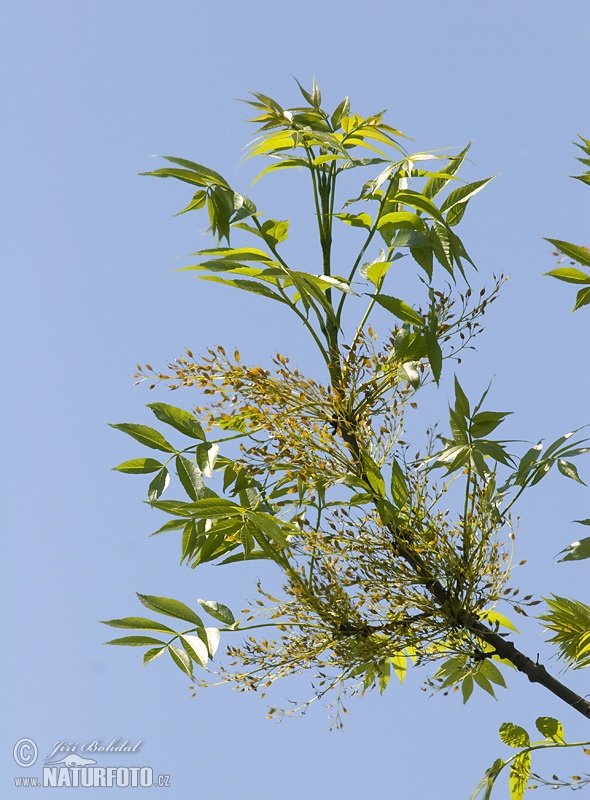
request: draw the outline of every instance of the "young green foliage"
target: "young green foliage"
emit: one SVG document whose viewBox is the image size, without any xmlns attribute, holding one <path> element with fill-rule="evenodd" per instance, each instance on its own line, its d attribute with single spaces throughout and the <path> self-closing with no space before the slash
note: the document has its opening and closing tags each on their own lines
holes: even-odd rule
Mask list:
<svg viewBox="0 0 590 800">
<path fill-rule="evenodd" d="M 550 780 L 532 772 L 532 754 L 536 751 L 546 751 L 550 749 L 581 748 L 586 755 L 590 755 L 590 741 L 566 742 L 562 723 L 551 717 L 539 717 L 535 722 L 537 730 L 544 738 L 533 742 L 528 732 L 520 726 L 513 723 L 503 723 L 498 732 L 503 743 L 519 751 L 506 759 L 498 758 L 486 772 L 484 777 L 471 796 L 471 800 L 489 800 L 497 779 L 505 768 L 509 767 L 508 783 L 510 800 L 522 800 L 527 789 L 534 789 L 544 786 L 553 788 L 568 787 L 572 789 L 581 789 L 590 782 L 590 775 L 574 775 L 567 779 L 560 779 L 555 773 Z"/>
<path fill-rule="evenodd" d="M 554 277 L 559 280 L 581 286 L 577 294 L 575 303 L 572 312 L 583 306 L 590 304 L 590 272 L 585 272 L 574 265 L 590 269 L 590 250 L 586 247 L 555 239 L 547 239 L 556 249 L 553 254 L 558 257 L 558 265 L 567 259 L 571 259 L 569 265 L 552 270 L 544 274 Z M 590 168 L 590 141 L 579 135 L 580 142 L 573 143 L 583 151 L 584 156 L 576 159 L 586 166 Z M 570 176 L 586 184 L 590 184 L 590 170 L 587 169 L 582 175 Z"/>
<path fill-rule="evenodd" d="M 280 245 L 293 233 L 289 221 L 265 218 L 251 199 L 233 188 L 219 173 L 188 160 L 166 157 L 172 165 L 145 174 L 174 178 L 198 188 L 182 214 L 206 208 L 215 245 L 197 252 L 197 263 L 184 268 L 197 276 L 278 302 L 296 316 L 324 363 L 323 375 L 308 377 L 278 353 L 270 369 L 244 364 L 238 351 L 229 356 L 222 346 L 212 347 L 198 360 L 191 352 L 170 362 L 165 371 L 139 367 L 138 379 L 198 390 L 198 404 L 191 412 L 160 402 L 147 406 L 168 433 L 129 423 L 114 426 L 164 458 L 135 457 L 115 468 L 123 472 L 155 475 L 148 487 L 148 503 L 171 518 L 154 533 L 180 532 L 180 560 L 192 568 L 210 562 L 226 566 L 257 559 L 273 563 L 284 582 L 280 593 L 258 584 L 259 601 L 238 621 L 225 605 L 199 600 L 202 608 L 226 627 L 206 628 L 191 607 L 172 599 L 138 596 L 146 608 L 189 624 L 180 632 L 155 620 L 133 617 L 106 623 L 143 632 L 112 643 L 148 646 L 145 663 L 167 651 L 178 668 L 193 679 L 194 667 L 207 667 L 222 634 L 242 640 L 227 647 L 230 663 L 219 666 L 219 676 L 243 690 L 268 687 L 277 680 L 310 669 L 314 696 L 361 694 L 375 686 L 383 693 L 393 672 L 401 683 L 409 665 L 434 665 L 433 687 L 461 687 L 465 703 L 476 686 L 491 695 L 506 683 L 499 666 L 510 664 L 590 717 L 590 706 L 516 649 L 507 636 L 517 628 L 495 607 L 502 602 L 519 613 L 538 602 L 506 587 L 511 565 L 512 508 L 524 491 L 542 480 L 554 464 L 565 477 L 580 480 L 571 458 L 588 450 L 584 438 L 572 443 L 568 433 L 544 450 L 537 444 L 521 455 L 509 451 L 510 442 L 491 437 L 509 413 L 484 407 L 488 391 L 472 406 L 457 377 L 447 436 L 430 429 L 416 455 L 406 440 L 405 418 L 425 384 L 439 383 L 446 362 L 456 361 L 481 330 L 481 318 L 496 297 L 504 278 L 497 278 L 491 291 L 473 292 L 466 275 L 474 264 L 456 230 L 470 201 L 491 179 L 465 183 L 458 177 L 469 147 L 451 157 L 431 152 L 407 153 L 399 130 L 384 123 L 384 112 L 367 117 L 353 113 L 347 97 L 330 113 L 324 109 L 316 82 L 309 93 L 300 86 L 305 105 L 288 108 L 256 91 L 248 101 L 259 128 L 246 156 L 271 160 L 255 180 L 294 168 L 308 173 L 321 256 L 308 272 L 290 265 Z M 415 266 L 423 290 L 416 298 L 399 298 L 396 280 L 401 259 Z M 347 263 L 333 263 L 333 237 L 350 235 L 350 227 L 359 229 L 363 242 Z M 364 177 L 357 195 L 341 199 L 339 176 L 360 169 Z M 175 473 L 183 499 L 161 499 Z M 373 330 L 373 318 L 388 328 L 380 338 Z M 143 635 L 147 630 L 166 634 L 165 640 Z"/>
</svg>

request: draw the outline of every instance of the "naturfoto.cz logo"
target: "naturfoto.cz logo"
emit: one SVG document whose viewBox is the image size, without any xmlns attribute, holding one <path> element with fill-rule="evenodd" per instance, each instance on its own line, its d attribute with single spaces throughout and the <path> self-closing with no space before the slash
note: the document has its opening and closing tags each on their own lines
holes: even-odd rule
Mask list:
<svg viewBox="0 0 590 800">
<path fill-rule="evenodd" d="M 112 764 L 105 766 L 98 764 L 96 759 L 81 753 L 103 754 L 113 760 L 116 755 L 126 757 L 137 752 L 142 743 L 140 739 L 134 746 L 127 740 L 122 742 L 119 737 L 104 745 L 101 740 L 92 740 L 81 744 L 62 740 L 53 743 L 51 751 L 45 756 L 41 776 L 18 776 L 14 778 L 16 787 L 69 787 L 90 788 L 137 787 L 145 788 L 154 786 L 165 787 L 170 785 L 170 775 L 155 775 L 151 766 L 116 766 Z M 14 745 L 13 752 L 14 759 L 19 767 L 30 768 L 37 762 L 39 750 L 35 741 L 29 738 L 22 738 Z"/>
</svg>

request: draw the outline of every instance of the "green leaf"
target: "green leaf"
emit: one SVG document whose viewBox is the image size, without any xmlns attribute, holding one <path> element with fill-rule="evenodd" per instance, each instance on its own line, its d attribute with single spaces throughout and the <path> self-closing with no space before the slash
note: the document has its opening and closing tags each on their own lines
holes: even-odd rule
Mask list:
<svg viewBox="0 0 590 800">
<path fill-rule="evenodd" d="M 207 478 L 212 477 L 213 471 L 219 451 L 219 447 L 217 444 L 209 443 L 203 443 L 196 448 L 196 457 L 199 468 Z"/>
<path fill-rule="evenodd" d="M 376 493 L 379 497 L 384 498 L 385 496 L 385 483 L 379 468 L 369 454 L 363 451 L 362 456 L 362 464 L 372 491 Z"/>
<path fill-rule="evenodd" d="M 468 201 L 496 177 L 494 176 L 474 182 L 466 184 L 456 189 L 449 194 L 440 207 L 440 211 L 443 213 L 447 212 L 460 204 L 465 206 Z"/>
<path fill-rule="evenodd" d="M 110 423 L 109 426 L 119 430 L 129 435 L 141 443 L 151 448 L 166 452 L 176 453 L 176 449 L 156 430 L 150 427 L 144 425 L 129 423 L 124 423 L 114 424 Z"/>
<path fill-rule="evenodd" d="M 161 402 L 156 402 L 147 405 L 159 420 L 170 426 L 189 437 L 203 441 L 205 440 L 205 435 L 200 424 L 194 415 L 183 409 Z"/>
<path fill-rule="evenodd" d="M 374 684 L 375 678 L 377 674 L 377 668 L 374 664 L 370 663 L 371 664 L 363 664 L 359 665 L 360 669 L 360 672 L 364 672 L 363 690 L 366 690 Z"/>
<path fill-rule="evenodd" d="M 273 247 L 275 247 L 281 242 L 288 238 L 289 220 L 279 221 L 273 219 L 269 219 L 264 222 L 261 227 L 264 240 Z"/>
<path fill-rule="evenodd" d="M 453 436 L 456 443 L 467 443 L 468 439 L 467 432 L 467 420 L 454 409 L 449 409 L 449 413 L 450 425 Z"/>
<path fill-rule="evenodd" d="M 461 684 L 461 688 L 463 700 L 464 705 L 469 699 L 473 691 L 474 685 L 474 681 L 472 675 L 467 675 L 463 680 Z"/>
<path fill-rule="evenodd" d="M 545 459 L 551 456 L 557 455 L 560 449 L 564 443 L 581 429 L 576 429 L 563 435 L 553 442 L 546 450 L 544 454 Z M 561 451 L 562 456 L 564 451 Z"/>
<path fill-rule="evenodd" d="M 558 562 L 583 560 L 589 558 L 590 558 L 590 536 L 583 539 L 575 542 L 574 542 L 559 553 L 566 553 L 562 558 L 558 559 Z"/>
<path fill-rule="evenodd" d="M 449 249 L 451 257 L 458 266 L 464 278 L 465 278 L 465 273 L 461 259 L 464 259 L 476 270 L 476 265 L 468 254 L 461 239 L 454 232 L 451 228 L 447 226 L 444 232 L 447 237 L 449 242 Z"/>
<path fill-rule="evenodd" d="M 264 533 L 273 539 L 283 547 L 288 547 L 288 541 L 280 526 L 271 515 L 260 512 L 248 511 L 247 518 L 258 528 Z"/>
<path fill-rule="evenodd" d="M 241 562 L 252 560 L 266 560 L 270 558 L 269 554 L 261 549 L 253 549 L 246 555 L 243 551 L 228 557 L 221 561 L 219 565 L 225 565 L 225 564 Z"/>
<path fill-rule="evenodd" d="M 233 204 L 234 214 L 232 218 L 232 224 L 245 218 L 255 216 L 257 211 L 255 204 L 248 198 L 234 191 L 233 196 Z"/>
<path fill-rule="evenodd" d="M 484 675 L 481 670 L 481 669 L 473 673 L 473 677 L 475 682 L 481 688 L 489 694 L 495 699 L 496 699 L 494 691 L 492 686 L 488 678 Z"/>
<path fill-rule="evenodd" d="M 485 412 L 480 412 L 474 415 L 471 421 L 470 432 L 474 438 L 481 438 L 487 435 L 496 429 L 510 412 L 497 412 L 487 411 Z"/>
<path fill-rule="evenodd" d="M 158 509 L 175 516 L 187 517 L 191 517 L 193 513 L 193 503 L 177 500 L 165 500 L 163 501 L 157 501 L 152 504 L 154 508 Z"/>
<path fill-rule="evenodd" d="M 391 522 L 397 523 L 398 518 L 398 511 L 394 505 L 390 501 L 385 498 L 378 498 L 374 501 L 382 523 L 385 526 Z M 374 496 L 374 492 L 368 495 L 370 499 Z"/>
<path fill-rule="evenodd" d="M 448 177 L 435 177 L 428 180 L 423 189 L 423 194 L 431 199 L 438 194 L 452 179 L 452 177 L 460 168 L 470 147 L 469 143 L 458 155 L 451 158 L 447 167 L 440 170 L 443 175 L 448 175 Z"/>
<path fill-rule="evenodd" d="M 214 526 L 208 531 L 203 543 L 194 557 L 191 565 L 192 569 L 200 564 L 209 562 L 236 549 L 239 545 L 237 538 L 243 527 L 242 521 L 232 524 L 224 523 Z"/>
<path fill-rule="evenodd" d="M 579 290 L 576 297 L 576 302 L 572 311 L 574 311 L 583 306 L 590 304 L 590 287 Z"/>
<path fill-rule="evenodd" d="M 451 245 L 450 232 L 445 226 L 435 222 L 430 229 L 430 242 L 432 246 L 434 255 L 437 260 L 450 275 L 454 276 L 453 261 L 453 253 Z"/>
<path fill-rule="evenodd" d="M 183 603 L 177 600 L 163 597 L 144 595 L 137 593 L 140 602 L 147 608 L 156 612 L 189 622 L 199 627 L 204 627 L 202 620 L 195 612 Z"/>
<path fill-rule="evenodd" d="M 186 519 L 173 519 L 166 523 L 161 527 L 157 530 L 153 532 L 150 536 L 158 535 L 158 534 L 171 531 L 178 530 L 186 526 Z"/>
<path fill-rule="evenodd" d="M 433 333 L 428 330 L 424 332 L 424 338 L 426 345 L 427 354 L 431 370 L 436 383 L 438 384 L 441 376 L 443 361 L 443 356 L 441 348 L 437 338 Z"/>
<path fill-rule="evenodd" d="M 350 102 L 348 97 L 345 97 L 343 101 L 339 104 L 333 113 L 331 117 L 331 123 L 333 128 L 337 130 L 340 125 L 342 118 L 348 115 L 350 110 Z"/>
<path fill-rule="evenodd" d="M 491 682 L 504 688 L 507 688 L 504 678 L 501 672 L 491 660 L 492 659 L 484 659 L 481 663 L 480 672 L 485 678 Z"/>
<path fill-rule="evenodd" d="M 372 225 L 372 220 L 369 214 L 365 213 L 358 214 L 340 213 L 333 216 L 354 227 L 360 227 L 370 231 Z"/>
<path fill-rule="evenodd" d="M 278 294 L 265 285 L 252 280 L 238 278 L 234 279 L 227 279 L 212 275 L 198 276 L 201 280 L 211 281 L 219 283 L 245 291 L 269 298 L 277 301 L 285 304 L 285 300 Z"/>
<path fill-rule="evenodd" d="M 148 499 L 150 503 L 156 502 L 164 492 L 168 486 L 170 481 L 170 476 L 167 468 L 163 467 L 157 475 L 153 478 L 148 487 Z"/>
<path fill-rule="evenodd" d="M 526 730 L 520 726 L 507 722 L 501 725 L 499 731 L 500 738 L 503 742 L 511 747 L 519 749 L 521 748 L 530 746 L 530 737 Z"/>
<path fill-rule="evenodd" d="M 161 656 L 167 649 L 166 645 L 161 647 L 151 648 L 144 653 L 143 662 L 143 666 L 150 662 Z"/>
<path fill-rule="evenodd" d="M 239 533 L 240 540 L 244 550 L 244 552 L 247 557 L 255 545 L 255 536 L 256 528 L 251 524 L 246 524 L 240 528 Z M 265 538 L 260 535 L 258 537 L 258 540 L 264 550 L 268 544 Z"/>
<path fill-rule="evenodd" d="M 482 796 L 482 800 L 490 800 L 494 782 L 497 776 L 494 771 L 498 764 L 500 769 L 505 763 L 500 759 L 496 759 L 493 765 L 486 772 L 482 779 L 470 796 L 469 800 L 477 800 L 484 788 L 486 793 Z"/>
<path fill-rule="evenodd" d="M 435 674 L 436 678 L 444 679 L 441 687 L 447 687 L 455 684 L 462 680 L 469 670 L 465 667 L 466 659 L 464 656 L 453 656 L 445 661 Z"/>
<path fill-rule="evenodd" d="M 259 92 L 251 91 L 249 93 L 258 99 L 261 103 L 256 103 L 252 101 L 246 101 L 248 104 L 260 109 L 265 110 L 270 109 L 279 115 L 283 115 L 283 109 L 277 102 L 268 96 Z"/>
<path fill-rule="evenodd" d="M 198 598 L 197 601 L 206 612 L 208 614 L 215 619 L 227 625 L 233 625 L 235 622 L 235 617 L 229 608 L 225 605 L 213 600 L 206 600 Z"/>
<path fill-rule="evenodd" d="M 378 682 L 380 694 L 383 694 L 389 682 L 391 674 L 391 668 L 390 661 L 388 660 L 380 665 L 378 673 Z"/>
<path fill-rule="evenodd" d="M 467 203 L 462 204 L 458 204 L 452 207 L 447 213 L 446 218 L 446 222 L 449 227 L 454 227 L 460 223 L 464 215 L 465 211 L 467 207 Z"/>
<path fill-rule="evenodd" d="M 298 271 L 290 271 L 290 277 L 299 292 L 301 298 L 308 310 L 312 304 L 312 298 L 318 302 L 324 309 L 329 319 L 335 322 L 334 310 L 325 293 L 327 289 L 331 288 L 331 284 L 323 278 L 325 276 L 318 276 Z"/>
<path fill-rule="evenodd" d="M 234 193 L 222 186 L 216 185 L 210 189 L 207 202 L 207 207 L 210 223 L 210 229 L 220 242 L 224 237 L 229 243 L 230 227 L 230 220 L 234 211 Z"/>
<path fill-rule="evenodd" d="M 203 256 L 217 256 L 219 257 L 203 263 L 207 266 L 216 263 L 222 264 L 224 262 L 233 263 L 250 262 L 274 265 L 278 263 L 270 256 L 261 249 L 252 247 L 242 247 L 236 248 L 232 247 L 218 246 L 218 247 L 202 249 L 198 251 L 195 255 Z M 279 225 L 283 224 L 270 219 L 262 226 L 263 228 L 270 223 L 273 225 Z M 252 229 L 259 235 L 258 229 Z M 238 225 L 235 227 L 244 227 L 244 225 Z"/>
<path fill-rule="evenodd" d="M 317 285 L 324 290 L 334 287 L 346 293 L 355 294 L 346 280 L 337 276 L 325 275 L 307 275 L 307 279 L 317 279 Z"/>
<path fill-rule="evenodd" d="M 397 203 L 402 203 L 418 209 L 428 214 L 434 219 L 444 224 L 444 219 L 440 211 L 430 198 L 412 190 L 404 190 L 396 193 L 393 199 Z"/>
<path fill-rule="evenodd" d="M 201 537 L 198 525 L 193 519 L 188 522 L 183 520 L 185 523 L 181 543 L 181 554 L 180 563 L 182 564 L 185 560 L 193 558 L 198 550 Z"/>
<path fill-rule="evenodd" d="M 412 361 L 409 361 L 402 364 L 398 371 L 399 380 L 407 380 L 414 389 L 417 389 L 420 383 L 420 374 L 416 366 L 416 362 Z"/>
<path fill-rule="evenodd" d="M 391 494 L 394 504 L 401 509 L 405 506 L 409 491 L 405 476 L 403 471 L 397 460 L 393 459 L 392 465 L 391 486 Z"/>
<path fill-rule="evenodd" d="M 471 468 L 472 468 L 482 480 L 486 480 L 490 471 L 486 464 L 484 456 L 480 446 L 474 444 L 470 449 Z"/>
<path fill-rule="evenodd" d="M 122 472 L 132 474 L 146 474 L 155 472 L 161 469 L 164 465 L 155 459 L 147 458 L 139 458 L 124 462 L 113 469 Z"/>
<path fill-rule="evenodd" d="M 318 166 L 329 163 L 337 161 L 343 161 L 344 157 L 341 155 L 329 153 L 331 154 L 321 155 L 313 159 L 313 165 Z"/>
<path fill-rule="evenodd" d="M 170 162 L 186 168 L 193 172 L 211 185 L 217 183 L 229 189 L 229 185 L 221 175 L 215 171 L 189 160 L 181 158 L 169 156 L 161 156 Z"/>
<path fill-rule="evenodd" d="M 554 277 L 565 282 L 577 284 L 590 284 L 590 275 L 572 267 L 560 267 L 543 274 L 545 275 Z"/>
<path fill-rule="evenodd" d="M 539 717 L 536 721 L 536 726 L 540 733 L 544 735 L 545 737 L 554 741 L 562 743 L 565 742 L 563 726 L 557 719 L 549 717 Z"/>
<path fill-rule="evenodd" d="M 207 649 L 211 658 L 213 658 L 219 646 L 221 638 L 219 629 L 214 627 L 208 627 L 205 629 L 206 643 Z"/>
<path fill-rule="evenodd" d="M 410 306 L 402 300 L 397 298 L 385 295 L 367 295 L 373 298 L 378 303 L 387 310 L 403 321 L 418 326 L 422 326 L 424 322 L 423 318 Z"/>
<path fill-rule="evenodd" d="M 171 628 L 162 623 L 145 618 L 137 617 L 129 617 L 125 618 L 103 621 L 101 622 L 112 627 L 133 629 L 140 630 L 153 630 L 162 632 L 175 634 L 175 631 Z"/>
<path fill-rule="evenodd" d="M 165 645 L 166 643 L 158 639 L 146 636 L 134 635 L 136 636 L 130 636 L 118 638 L 104 643 L 107 644 L 112 645 L 135 646 L 143 646 L 152 644 Z"/>
<path fill-rule="evenodd" d="M 546 628 L 554 632 L 556 634 L 548 640 L 558 646 L 562 658 L 571 666 L 578 669 L 590 665 L 590 606 L 576 600 L 553 595 L 552 598 L 544 598 L 548 606 L 548 612 L 537 617 L 544 623 Z"/>
<path fill-rule="evenodd" d="M 455 400 L 455 408 L 456 412 L 466 418 L 469 418 L 471 413 L 469 401 L 456 376 L 454 378 Z"/>
<path fill-rule="evenodd" d="M 292 150 L 295 145 L 294 136 L 296 136 L 295 132 L 279 131 L 271 135 L 267 135 L 252 146 L 248 155 L 249 158 L 269 153 L 274 155 L 277 151 Z"/>
<path fill-rule="evenodd" d="M 538 444 L 528 450 L 523 456 L 520 461 L 517 469 L 514 474 L 516 484 L 523 486 L 530 475 L 532 470 L 537 468 L 535 465 L 541 454 L 543 445 L 541 441 Z"/>
<path fill-rule="evenodd" d="M 590 266 L 590 252 L 588 248 L 560 240 L 558 240 L 547 238 L 546 240 L 550 242 L 554 247 L 570 258 L 585 266 Z"/>
<path fill-rule="evenodd" d="M 268 173 L 283 169 L 289 169 L 305 167 L 309 169 L 309 164 L 307 159 L 299 156 L 291 156 L 287 157 L 283 156 L 275 156 L 281 160 L 276 161 L 261 171 L 252 182 L 252 186 Z"/>
<path fill-rule="evenodd" d="M 180 455 L 176 457 L 176 468 L 179 479 L 190 498 L 195 501 L 202 497 L 204 488 L 204 482 L 203 475 L 196 463 L 187 459 Z"/>
<path fill-rule="evenodd" d="M 379 220 L 377 227 L 383 237 L 389 245 L 396 230 L 405 230 L 414 231 L 420 235 L 414 244 L 426 243 L 426 236 L 428 232 L 428 227 L 422 218 L 418 215 L 412 212 L 402 211 L 397 211 L 384 214 Z"/>
<path fill-rule="evenodd" d="M 372 283 L 378 290 L 382 286 L 384 278 L 390 267 L 393 262 L 404 256 L 400 253 L 396 254 L 392 260 L 386 260 L 385 251 L 381 249 L 379 255 L 374 261 L 363 264 L 360 269 L 360 274 Z"/>
<path fill-rule="evenodd" d="M 319 87 L 316 82 L 314 77 L 312 83 L 312 89 L 311 104 L 319 111 L 321 104 L 321 93 Z"/>
<path fill-rule="evenodd" d="M 191 514 L 199 518 L 210 519 L 238 517 L 242 515 L 243 511 L 242 507 L 224 498 L 204 498 L 190 504 Z"/>
<path fill-rule="evenodd" d="M 574 464 L 563 459 L 558 459 L 557 464 L 559 472 L 565 476 L 582 484 L 586 485 L 582 479 L 579 476 L 577 469 Z"/>
<path fill-rule="evenodd" d="M 470 460 L 470 448 L 466 445 L 455 445 L 444 449 L 438 456 L 437 461 L 434 463 L 434 467 L 442 466 L 447 468 L 447 475 L 465 466 Z"/>
<path fill-rule="evenodd" d="M 531 759 L 531 752 L 527 750 L 516 757 L 511 767 L 509 777 L 509 782 L 510 800 L 523 800 L 524 795 L 527 787 L 530 775 Z"/>
<path fill-rule="evenodd" d="M 206 170 L 206 168 L 201 168 L 201 172 L 175 168 L 165 167 L 153 171 L 140 173 L 141 176 L 149 176 L 163 178 L 174 178 L 190 184 L 201 187 L 224 186 L 228 188 L 228 185 L 221 176 L 211 170 Z"/>
<path fill-rule="evenodd" d="M 193 680 L 194 678 L 191 659 L 185 650 L 169 644 L 168 651 L 172 659 L 179 668 Z"/>
<path fill-rule="evenodd" d="M 207 195 L 206 191 L 201 189 L 196 192 L 193 197 L 190 203 L 183 209 L 175 214 L 174 216 L 178 216 L 188 212 L 192 210 L 197 210 L 204 207 L 206 202 Z"/>
<path fill-rule="evenodd" d="M 428 245 L 429 246 L 422 246 L 410 247 L 410 251 L 412 256 L 418 264 L 426 273 L 429 279 L 432 279 L 433 269 L 433 251 L 432 247 Z"/>
<path fill-rule="evenodd" d="M 200 666 L 206 669 L 208 662 L 208 649 L 205 643 L 197 636 L 189 634 L 180 635 L 180 640 L 188 656 Z"/>
<path fill-rule="evenodd" d="M 497 441 L 481 439 L 475 441 L 472 446 L 472 453 L 479 453 L 483 456 L 488 456 L 494 460 L 507 466 L 510 466 L 512 462 L 512 458 L 507 452 L 505 447 Z"/>
<path fill-rule="evenodd" d="M 400 652 L 391 657 L 389 660 L 393 668 L 401 685 L 403 683 L 406 675 L 407 669 L 407 657 L 403 651 Z"/>
<path fill-rule="evenodd" d="M 218 259 L 211 259 L 196 265 L 192 265 L 181 268 L 179 271 L 204 271 L 212 273 L 225 272 L 240 276 L 262 280 L 262 276 L 267 275 L 272 271 L 273 277 L 280 273 L 276 269 L 270 270 L 264 270 L 259 267 L 250 267 L 240 261 L 236 261 L 224 258 Z M 227 283 L 228 279 L 219 277 L 197 275 L 196 277 L 201 280 L 208 280 L 223 283 Z"/>
</svg>

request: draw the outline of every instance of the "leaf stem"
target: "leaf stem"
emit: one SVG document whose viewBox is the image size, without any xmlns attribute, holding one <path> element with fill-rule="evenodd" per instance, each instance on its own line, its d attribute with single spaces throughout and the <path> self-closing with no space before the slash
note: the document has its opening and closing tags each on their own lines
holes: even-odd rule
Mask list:
<svg viewBox="0 0 590 800">
<path fill-rule="evenodd" d="M 348 283 L 351 283 L 360 265 L 362 259 L 377 230 L 378 225 L 386 202 L 389 191 L 389 189 L 383 192 L 378 209 L 377 215 L 364 243 L 359 252 L 348 277 Z M 336 317 L 338 325 L 340 325 L 341 317 L 346 296 L 344 293 L 338 305 Z M 390 183 L 391 186 L 391 178 Z"/>
<path fill-rule="evenodd" d="M 278 291 L 292 310 L 300 319 L 311 335 L 319 349 L 327 365 L 329 365 L 330 361 L 328 354 L 312 325 L 302 312 L 297 307 L 281 286 L 277 286 Z M 277 251 L 275 246 L 274 246 L 264 239 L 271 252 L 287 272 L 287 275 L 291 270 L 287 264 Z M 254 221 L 261 234 L 264 236 L 262 227 L 257 217 L 254 217 Z M 314 307 L 316 314 L 320 317 L 318 310 Z"/>
</svg>

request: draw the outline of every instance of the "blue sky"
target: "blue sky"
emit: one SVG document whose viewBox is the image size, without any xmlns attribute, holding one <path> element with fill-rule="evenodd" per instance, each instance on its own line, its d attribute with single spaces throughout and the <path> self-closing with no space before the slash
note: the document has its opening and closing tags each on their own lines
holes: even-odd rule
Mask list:
<svg viewBox="0 0 590 800">
<path fill-rule="evenodd" d="M 560 717 L 573 738 L 589 738 L 581 719 L 518 675 L 509 675 L 509 690 L 494 700 L 478 695 L 464 708 L 458 698 L 427 697 L 419 675 L 354 704 L 343 733 L 329 733 L 327 715 L 319 711 L 280 725 L 265 719 L 265 701 L 223 688 L 191 695 L 182 674 L 162 661 L 141 669 L 138 651 L 101 646 L 110 632 L 96 621 L 139 612 L 134 592 L 171 596 L 193 605 L 197 596 L 215 598 L 239 608 L 252 596 L 256 569 L 179 568 L 177 539 L 147 536 L 161 521 L 144 504 L 144 480 L 118 475 L 109 468 L 140 453 L 107 422 L 150 420 L 144 403 L 156 400 L 195 404 L 189 395 L 148 394 L 129 379 L 137 361 L 163 364 L 189 347 L 196 353 L 215 343 L 239 347 L 249 361 L 265 360 L 279 349 L 305 366 L 307 345 L 298 328 L 265 304 L 173 272 L 186 254 L 205 246 L 202 218 L 171 217 L 188 199 L 183 187 L 136 176 L 161 165 L 149 156 L 161 152 L 207 163 L 248 193 L 252 168 L 237 166 L 251 131 L 242 121 L 246 108 L 234 101 L 253 88 L 292 105 L 299 101 L 293 75 L 309 86 L 314 75 L 332 107 L 347 94 L 361 114 L 388 108 L 388 121 L 415 139 L 415 150 L 462 146 L 473 139 L 467 179 L 500 175 L 471 205 L 460 230 L 485 284 L 495 271 L 511 274 L 481 339 L 459 372 L 464 387 L 475 396 L 495 374 L 491 407 L 516 412 L 506 426 L 506 436 L 536 441 L 588 423 L 587 311 L 570 314 L 574 294 L 568 286 L 540 276 L 555 265 L 544 236 L 588 243 L 588 191 L 567 176 L 576 172 L 574 137 L 590 134 L 587 98 L 589 11 L 581 1 L 478 4 L 467 2 L 298 3 L 88 2 L 21 0 L 4 8 L 0 53 L 3 78 L 4 285 L 2 319 L 6 463 L 3 603 L 9 608 L 5 631 L 4 682 L 9 689 L 0 749 L 5 797 L 17 797 L 12 747 L 19 738 L 32 737 L 47 754 L 55 741 L 142 740 L 141 760 L 172 779 L 168 797 L 352 797 L 358 793 L 449 800 L 468 796 L 488 764 L 502 751 L 496 729 L 506 719 L 530 726 L 540 714 Z M 587 598 L 585 565 L 551 565 L 555 554 L 580 534 L 570 520 L 588 516 L 588 490 L 553 476 L 523 504 L 516 556 L 530 560 L 513 578 L 535 593 L 552 592 Z M 304 183 L 298 178 L 254 187 L 251 197 L 280 220 L 305 205 Z M 430 419 L 445 419 L 448 393 L 446 386 L 427 400 Z M 305 217 L 297 210 L 302 257 L 312 262 L 315 254 L 305 241 Z M 537 627 L 527 625 L 527 652 L 544 651 Z M 297 682 L 277 695 L 305 697 L 305 682 Z M 570 674 L 568 681 L 584 693 L 584 675 Z"/>
</svg>

